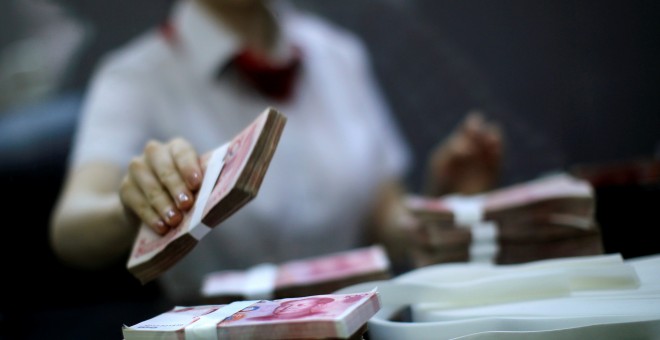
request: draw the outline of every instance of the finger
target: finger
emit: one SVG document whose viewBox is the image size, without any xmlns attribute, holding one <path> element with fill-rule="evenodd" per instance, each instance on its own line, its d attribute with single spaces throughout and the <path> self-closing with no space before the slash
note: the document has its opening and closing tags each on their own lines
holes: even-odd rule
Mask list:
<svg viewBox="0 0 660 340">
<path fill-rule="evenodd" d="M 479 135 L 482 131 L 484 127 L 485 121 L 484 115 L 481 111 L 475 110 L 471 110 L 473 111 L 468 112 L 467 116 L 464 121 L 464 123 L 461 130 L 469 136 L 471 137 Z"/>
<path fill-rule="evenodd" d="M 462 159 L 469 158 L 473 156 L 478 153 L 479 149 L 479 144 L 474 135 L 472 134 L 463 134 L 461 138 L 457 142 L 455 148 L 455 154 Z"/>
<path fill-rule="evenodd" d="M 496 143 L 501 141 L 502 135 L 502 130 L 499 124 L 492 122 L 488 122 L 484 121 L 479 128 L 479 132 L 475 135 L 484 143 Z"/>
<path fill-rule="evenodd" d="M 167 191 L 171 199 L 175 204 L 177 209 L 184 210 L 188 210 L 193 204 L 192 193 L 187 187 L 176 166 L 169 150 L 171 145 L 166 145 L 156 142 L 150 142 L 145 149 L 145 156 L 149 165 L 161 184 Z"/>
<path fill-rule="evenodd" d="M 129 174 L 132 180 L 141 191 L 150 205 L 160 216 L 162 220 L 170 226 L 176 226 L 181 221 L 182 217 L 181 212 L 176 208 L 170 195 L 157 176 L 145 159 L 146 155 L 144 157 L 136 158 L 129 166 Z M 149 142 L 149 151 L 146 153 L 154 152 L 155 145 Z"/>
<path fill-rule="evenodd" d="M 425 248 L 430 246 L 429 240 L 433 238 L 430 234 L 430 229 L 419 223 L 416 224 L 408 226 L 404 231 L 410 246 L 416 248 Z"/>
<path fill-rule="evenodd" d="M 119 193 L 122 204 L 132 213 L 138 216 L 141 221 L 159 234 L 164 235 L 169 229 L 169 228 L 160 217 L 156 211 L 152 207 L 140 189 L 129 176 L 126 176 L 121 185 Z"/>
<path fill-rule="evenodd" d="M 502 152 L 502 133 L 501 128 L 496 123 L 490 123 L 485 126 L 482 134 L 480 140 L 480 147 L 482 155 L 485 157 L 492 160 L 499 160 L 501 156 Z"/>
<path fill-rule="evenodd" d="M 170 152 L 179 171 L 186 184 L 187 188 L 192 191 L 196 191 L 201 187 L 202 175 L 203 172 L 200 165 L 198 154 L 189 142 L 181 138 L 175 138 L 170 144 Z"/>
<path fill-rule="evenodd" d="M 482 113 L 477 111 L 471 111 L 466 121 L 466 126 L 464 130 L 464 139 L 468 140 L 471 148 L 470 152 L 475 155 L 482 156 L 489 156 L 493 154 L 497 155 L 501 147 L 502 139 L 502 132 L 500 126 L 495 123 L 486 121 Z"/>
<path fill-rule="evenodd" d="M 473 141 L 473 137 L 471 135 L 468 131 L 464 129 L 460 129 L 453 134 L 448 142 L 447 147 L 445 154 L 447 158 L 454 160 L 458 160 L 470 157 L 475 151 L 475 141 Z"/>
<path fill-rule="evenodd" d="M 482 141 L 487 133 L 487 123 L 482 112 L 477 110 L 471 110 L 467 115 L 459 129 L 456 130 L 453 140 L 453 152 L 457 157 L 464 158 L 471 157 L 479 153 L 482 146 L 483 141 Z"/>
</svg>

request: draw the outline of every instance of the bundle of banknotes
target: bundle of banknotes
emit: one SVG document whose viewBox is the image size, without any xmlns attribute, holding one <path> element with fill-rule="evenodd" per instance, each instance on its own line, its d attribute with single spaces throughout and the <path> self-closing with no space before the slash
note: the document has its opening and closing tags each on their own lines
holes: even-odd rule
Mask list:
<svg viewBox="0 0 660 340">
<path fill-rule="evenodd" d="M 261 264 L 243 271 L 239 270 L 229 270 L 213 272 L 206 275 L 201 288 L 201 295 L 206 303 L 218 304 L 247 299 L 278 299 L 331 293 L 341 288 L 361 282 L 391 278 L 390 262 L 382 246 L 378 245 L 373 245 L 368 247 L 360 248 L 303 259 L 294 260 L 278 264 Z"/>
<path fill-rule="evenodd" d="M 254 300 L 236 301 L 230 304 L 218 305 L 204 305 L 188 307 L 179 306 L 155 317 L 131 326 L 124 326 L 122 330 L 125 340 L 137 340 L 230 339 L 362 339 L 367 329 L 367 321 L 380 310 L 380 299 L 376 289 L 365 292 L 346 294 L 335 294 L 317 295 L 295 298 L 271 300 Z"/>
<path fill-rule="evenodd" d="M 588 182 L 564 173 L 546 176 L 481 194 L 469 196 L 451 195 L 432 197 L 413 195 L 406 197 L 404 203 L 411 217 L 410 222 L 415 231 L 412 241 L 425 246 L 411 247 L 413 260 L 418 267 L 436 263 L 470 261 L 481 252 L 492 252 L 492 262 L 501 264 L 516 263 L 558 257 L 601 254 L 603 250 L 600 230 L 595 218 L 595 200 L 592 186 Z M 490 247 L 479 247 L 484 238 L 491 242 Z"/>
<path fill-rule="evenodd" d="M 181 223 L 163 236 L 157 234 L 145 224 L 141 226 L 133 246 L 127 265 L 128 270 L 143 283 L 151 281 L 168 269 L 189 252 L 208 232 L 253 199 L 257 194 L 280 139 L 286 120 L 283 114 L 272 108 L 267 108 L 247 127 L 227 143 L 202 155 L 202 162 L 205 168 L 205 172 L 200 190 L 196 193 L 194 206 L 185 214 Z"/>
</svg>

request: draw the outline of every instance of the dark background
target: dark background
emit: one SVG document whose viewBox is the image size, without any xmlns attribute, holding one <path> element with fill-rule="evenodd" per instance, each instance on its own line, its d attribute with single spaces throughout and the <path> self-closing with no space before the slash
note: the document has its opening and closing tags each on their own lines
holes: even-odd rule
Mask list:
<svg viewBox="0 0 660 340">
<path fill-rule="evenodd" d="M 477 108 L 501 125 L 505 133 L 505 161 L 502 185 L 523 181 L 551 171 L 566 170 L 578 164 L 608 163 L 660 156 L 660 74 L 659 61 L 660 5 L 657 1 L 481 0 L 380 0 L 355 0 L 351 1 L 303 0 L 295 2 L 355 32 L 366 44 L 372 56 L 374 70 L 404 132 L 412 144 L 417 164 L 408 178 L 411 190 L 419 190 L 426 153 L 458 124 L 468 110 Z M 0 338 L 40 338 L 56 331 L 55 338 L 71 339 L 88 338 L 91 332 L 98 339 L 119 339 L 120 323 L 138 322 L 155 314 L 157 287 L 141 287 L 120 267 L 92 275 L 60 266 L 49 251 L 46 228 L 54 199 L 60 188 L 65 161 L 79 106 L 79 99 L 100 56 L 166 18 L 170 0 L 63 1 L 91 30 L 60 90 L 40 102 L 11 108 L 0 117 L 0 184 L 7 191 L 6 216 L 21 212 L 17 222 L 4 227 L 3 272 L 13 278 L 3 285 Z M 617 237 L 628 237 L 649 229 L 637 229 L 658 218 L 650 213 L 658 201 L 658 189 L 642 188 L 646 196 L 640 195 L 638 187 L 603 189 L 620 200 L 602 200 L 608 212 L 625 211 L 607 219 L 632 226 L 616 232 Z M 16 0 L 0 3 L 0 35 L 0 48 L 18 37 L 18 22 L 11 14 L 11 2 Z M 27 246 L 30 257 L 18 258 L 13 245 Z M 626 247 L 631 256 L 646 254 Z M 609 252 L 624 249 L 608 244 Z M 644 206 L 643 213 L 627 214 Z M 630 204 L 625 210 L 621 198 Z"/>
<path fill-rule="evenodd" d="M 357 1 L 349 11 L 346 3 L 334 1 L 302 1 L 362 36 L 372 51 L 376 71 L 407 135 L 413 142 L 419 160 L 423 160 L 432 146 L 455 125 L 469 108 L 480 108 L 502 125 L 508 137 L 506 182 L 523 180 L 543 172 L 583 163 L 627 160 L 657 154 L 660 147 L 660 106 L 657 98 L 660 82 L 659 52 L 660 23 L 657 19 L 660 5 L 653 1 L 541 1 L 507 0 L 497 2 L 472 0 L 450 1 L 418 0 L 414 1 Z"/>
</svg>

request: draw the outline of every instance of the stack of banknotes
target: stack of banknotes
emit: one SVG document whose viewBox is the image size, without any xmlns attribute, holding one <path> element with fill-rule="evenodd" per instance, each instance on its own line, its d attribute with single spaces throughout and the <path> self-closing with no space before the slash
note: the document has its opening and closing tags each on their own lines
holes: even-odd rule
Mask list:
<svg viewBox="0 0 660 340">
<path fill-rule="evenodd" d="M 558 257 L 601 254 L 603 250 L 600 229 L 595 218 L 595 200 L 592 186 L 588 182 L 563 173 L 546 176 L 481 194 L 472 196 L 450 195 L 435 197 L 412 195 L 406 197 L 404 203 L 411 217 L 410 222 L 416 231 L 412 240 L 427 247 L 411 247 L 417 265 L 422 266 L 436 263 L 469 261 L 488 253 L 492 262 L 501 264 L 516 263 Z M 423 253 L 429 249 L 443 249 L 439 251 Z"/>
<path fill-rule="evenodd" d="M 218 304 L 247 299 L 278 299 L 331 293 L 341 288 L 362 282 L 376 280 L 387 279 L 391 277 L 390 262 L 382 246 L 377 245 L 360 248 L 309 258 L 290 261 L 278 264 L 272 264 L 264 263 L 243 271 L 237 270 L 227 270 L 208 273 L 203 282 L 201 294 L 206 303 Z"/>
<path fill-rule="evenodd" d="M 227 143 L 203 155 L 202 160 L 205 170 L 201 188 L 196 194 L 194 206 L 185 214 L 181 223 L 162 237 L 144 224 L 140 228 L 132 249 L 127 265 L 128 270 L 143 283 L 151 281 L 168 269 L 189 252 L 209 231 L 253 199 L 257 194 L 280 139 L 286 120 L 285 116 L 273 108 L 267 108 L 247 127 Z"/>
<path fill-rule="evenodd" d="M 351 339 L 362 339 L 367 329 L 367 321 L 378 312 L 381 306 L 377 290 L 357 293 L 317 295 L 295 298 L 271 300 L 254 300 L 236 301 L 230 304 L 220 305 L 204 305 L 188 307 L 179 306 L 155 317 L 131 326 L 124 326 L 122 330 L 125 340 L 147 340 L 151 339 L 168 340 L 199 339 Z"/>
</svg>

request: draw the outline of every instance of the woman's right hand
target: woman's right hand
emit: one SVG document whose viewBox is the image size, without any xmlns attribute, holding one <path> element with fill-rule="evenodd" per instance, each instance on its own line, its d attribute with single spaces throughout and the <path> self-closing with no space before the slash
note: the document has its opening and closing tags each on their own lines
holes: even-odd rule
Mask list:
<svg viewBox="0 0 660 340">
<path fill-rule="evenodd" d="M 182 221 L 183 213 L 192 207 L 194 199 L 194 193 L 200 188 L 203 174 L 198 154 L 189 142 L 181 138 L 176 138 L 164 143 L 152 140 L 146 144 L 143 154 L 134 158 L 129 165 L 128 170 L 122 181 L 119 194 L 121 202 L 128 213 L 137 217 L 159 234 L 163 235 Z"/>
</svg>

